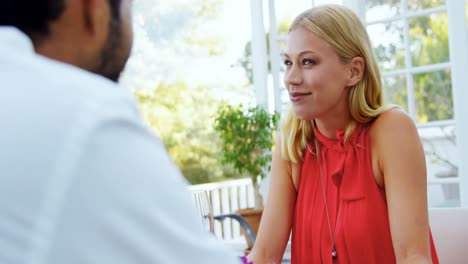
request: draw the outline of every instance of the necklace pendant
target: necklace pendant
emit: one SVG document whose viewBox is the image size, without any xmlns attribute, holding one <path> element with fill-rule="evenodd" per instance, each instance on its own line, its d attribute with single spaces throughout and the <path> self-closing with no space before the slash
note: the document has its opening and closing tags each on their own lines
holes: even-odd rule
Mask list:
<svg viewBox="0 0 468 264">
<path fill-rule="evenodd" d="M 332 250 L 331 254 L 333 259 L 336 259 L 337 257 L 337 253 L 335 249 L 332 249 Z"/>
</svg>

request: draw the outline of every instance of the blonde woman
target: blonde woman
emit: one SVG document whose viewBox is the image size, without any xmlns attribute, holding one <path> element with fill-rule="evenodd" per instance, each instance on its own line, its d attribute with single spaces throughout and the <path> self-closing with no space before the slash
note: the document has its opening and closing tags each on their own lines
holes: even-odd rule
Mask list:
<svg viewBox="0 0 468 264">
<path fill-rule="evenodd" d="M 297 17 L 292 24 L 284 59 L 286 69 L 285 82 L 292 104 L 292 111 L 284 121 L 273 156 L 270 192 L 255 245 L 248 259 L 256 264 L 280 262 L 292 229 L 292 264 L 326 263 L 439 263 L 428 225 L 425 158 L 416 127 L 410 117 L 399 108 L 383 105 L 380 75 L 365 28 L 357 16 L 349 9 L 336 5 L 325 5 L 308 10 Z"/>
</svg>

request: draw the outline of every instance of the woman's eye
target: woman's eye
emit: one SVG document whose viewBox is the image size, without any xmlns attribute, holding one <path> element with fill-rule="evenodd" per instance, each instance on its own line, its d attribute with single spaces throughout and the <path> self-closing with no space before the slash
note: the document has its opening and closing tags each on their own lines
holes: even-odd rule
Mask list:
<svg viewBox="0 0 468 264">
<path fill-rule="evenodd" d="M 303 65 L 315 65 L 316 63 L 314 60 L 310 59 L 305 59 L 302 61 Z"/>
<path fill-rule="evenodd" d="M 292 62 L 288 60 L 285 60 L 284 63 L 285 66 L 291 66 L 292 64 Z"/>
</svg>

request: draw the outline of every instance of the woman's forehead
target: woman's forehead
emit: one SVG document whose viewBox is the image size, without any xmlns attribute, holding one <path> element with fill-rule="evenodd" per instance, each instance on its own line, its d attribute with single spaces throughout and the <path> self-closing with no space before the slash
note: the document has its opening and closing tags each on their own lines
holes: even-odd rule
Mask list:
<svg viewBox="0 0 468 264">
<path fill-rule="evenodd" d="M 334 52 L 334 50 L 327 42 L 320 38 L 310 31 L 304 28 L 298 28 L 289 32 L 288 36 L 287 45 L 283 56 L 293 57 L 291 56 L 298 56 L 306 54 L 314 54 L 318 55 L 323 54 L 325 55 L 331 52 Z"/>
</svg>

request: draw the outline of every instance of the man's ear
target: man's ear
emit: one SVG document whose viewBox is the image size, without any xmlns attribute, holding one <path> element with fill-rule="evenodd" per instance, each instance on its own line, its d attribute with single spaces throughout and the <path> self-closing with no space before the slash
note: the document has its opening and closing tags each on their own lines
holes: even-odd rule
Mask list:
<svg viewBox="0 0 468 264">
<path fill-rule="evenodd" d="M 347 84 L 349 86 L 353 86 L 355 85 L 362 79 L 366 65 L 364 59 L 361 57 L 354 57 L 348 65 L 349 65 L 349 74 L 350 72 L 349 78 Z"/>
<path fill-rule="evenodd" d="M 109 25 L 111 18 L 110 8 L 109 4 L 107 0 L 82 0 L 82 13 L 85 30 L 88 35 L 93 39 L 98 42 L 104 42 L 107 38 L 108 33 L 109 29 Z"/>
</svg>

